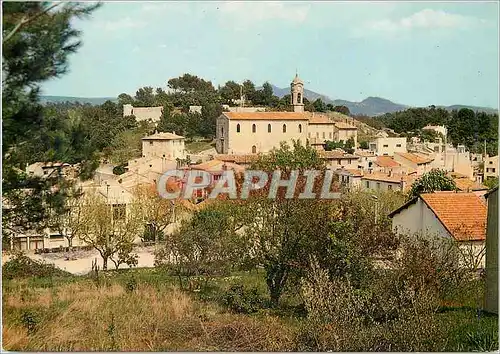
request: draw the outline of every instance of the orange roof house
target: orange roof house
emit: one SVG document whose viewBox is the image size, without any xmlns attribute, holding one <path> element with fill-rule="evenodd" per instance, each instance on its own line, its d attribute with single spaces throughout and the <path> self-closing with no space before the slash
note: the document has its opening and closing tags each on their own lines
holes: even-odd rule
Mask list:
<svg viewBox="0 0 500 354">
<path fill-rule="evenodd" d="M 440 192 L 428 193 L 423 194 L 409 201 L 399 208 L 395 210 L 388 216 L 392 218 L 393 228 L 394 231 L 399 232 L 437 234 L 446 237 L 451 237 L 456 240 L 462 242 L 483 242 L 486 237 L 486 224 L 487 208 L 485 203 L 476 195 L 472 193 L 441 191 Z"/>
</svg>

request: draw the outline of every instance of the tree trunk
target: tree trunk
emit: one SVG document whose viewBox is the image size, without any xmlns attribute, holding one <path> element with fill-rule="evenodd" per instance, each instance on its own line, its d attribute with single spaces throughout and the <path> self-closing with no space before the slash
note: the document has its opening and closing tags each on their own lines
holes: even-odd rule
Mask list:
<svg viewBox="0 0 500 354">
<path fill-rule="evenodd" d="M 273 307 L 277 307 L 279 303 L 279 300 L 283 290 L 287 277 L 287 273 L 286 266 L 282 265 L 271 265 L 266 268 L 266 281 L 270 295 L 271 305 Z"/>
<path fill-rule="evenodd" d="M 101 269 L 106 270 L 107 270 L 108 260 L 109 257 L 102 256 L 103 262 L 103 268 Z"/>
</svg>

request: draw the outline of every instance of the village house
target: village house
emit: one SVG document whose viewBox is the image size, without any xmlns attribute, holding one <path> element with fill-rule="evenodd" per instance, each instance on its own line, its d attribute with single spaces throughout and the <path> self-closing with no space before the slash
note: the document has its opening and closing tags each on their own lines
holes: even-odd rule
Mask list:
<svg viewBox="0 0 500 354">
<path fill-rule="evenodd" d="M 395 153 L 400 152 L 404 153 L 407 152 L 407 142 L 405 137 L 379 137 L 369 143 L 369 150 L 374 152 L 377 156 L 394 156 Z"/>
<path fill-rule="evenodd" d="M 421 175 L 425 173 L 430 171 L 432 168 L 431 164 L 434 159 L 421 154 L 411 153 L 396 152 L 394 155 L 394 161 L 404 166 L 409 168 L 413 171 L 416 171 L 417 175 Z"/>
<path fill-rule="evenodd" d="M 176 135 L 175 132 L 171 133 L 166 132 L 162 133 L 158 133 L 142 138 L 142 157 L 147 158 L 162 157 L 169 160 L 182 159 L 186 157 L 185 145 L 183 136 Z"/>
<path fill-rule="evenodd" d="M 490 157 L 487 154 L 484 160 L 484 181 L 485 181 L 489 179 L 498 178 L 499 174 L 499 161 L 498 156 L 499 155 Z"/>
<path fill-rule="evenodd" d="M 484 267 L 484 261 L 486 230 L 486 218 L 487 210 L 486 205 L 475 193 L 466 193 L 446 191 L 426 193 L 412 199 L 388 215 L 392 220 L 392 227 L 394 232 L 399 233 L 430 235 L 437 235 L 455 240 L 459 243 L 464 257 L 463 261 L 468 265 L 474 264 L 480 267 Z"/>
<path fill-rule="evenodd" d="M 319 151 L 319 156 L 324 160 L 326 165 L 328 169 L 336 170 L 339 168 L 349 168 L 354 169 L 358 168 L 359 156 L 352 154 L 347 153 L 339 148 L 338 150 L 326 151 Z"/>
<path fill-rule="evenodd" d="M 440 134 L 445 138 L 447 137 L 447 128 L 444 126 L 428 125 L 424 127 L 423 126 L 422 130 L 430 130 Z"/>
<path fill-rule="evenodd" d="M 148 121 L 157 122 L 161 119 L 163 112 L 163 106 L 151 107 L 134 107 L 130 104 L 124 104 L 123 107 L 123 117 L 130 116 L 135 116 L 136 121 Z"/>
<path fill-rule="evenodd" d="M 357 168 L 360 169 L 366 170 L 374 168 L 375 161 L 377 160 L 377 156 L 371 151 L 367 150 L 359 150 L 359 149 L 353 154 L 359 157 L 358 164 Z"/>
<path fill-rule="evenodd" d="M 304 105 L 303 101 L 304 87 L 302 80 L 297 75 L 291 84 L 291 104 L 294 112 L 270 112 L 246 111 L 242 108 L 229 112 L 223 112 L 217 120 L 216 129 L 216 149 L 219 154 L 245 154 L 266 153 L 279 146 L 282 141 L 291 144 L 292 140 L 299 140 L 304 146 L 307 141 L 321 151 L 326 140 L 338 141 L 342 140 L 347 141 L 350 137 L 357 145 L 357 128 L 345 122 L 331 120 L 329 115 L 309 112 L 304 112 Z M 339 120 L 338 113 L 335 118 Z M 345 116 L 347 122 L 349 117 Z"/>
<path fill-rule="evenodd" d="M 366 190 L 387 191 L 391 190 L 396 191 L 406 192 L 411 186 L 416 179 L 416 175 L 414 174 L 409 175 L 407 174 L 394 173 L 390 170 L 388 173 L 384 172 L 374 171 L 370 171 L 362 176 L 360 185 L 362 189 Z"/>
</svg>

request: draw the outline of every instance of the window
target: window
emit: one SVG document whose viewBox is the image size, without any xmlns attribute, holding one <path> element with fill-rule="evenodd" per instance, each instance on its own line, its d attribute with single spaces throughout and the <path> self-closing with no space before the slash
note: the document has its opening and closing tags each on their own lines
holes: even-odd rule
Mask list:
<svg viewBox="0 0 500 354">
<path fill-rule="evenodd" d="M 256 125 L 254 124 L 252 124 L 252 133 L 256 133 Z"/>
<path fill-rule="evenodd" d="M 392 185 L 388 185 L 388 190 L 392 190 Z"/>
<path fill-rule="evenodd" d="M 283 133 L 286 133 L 286 124 L 283 124 Z"/>
<path fill-rule="evenodd" d="M 322 133 L 322 138 L 325 139 L 325 132 Z"/>
<path fill-rule="evenodd" d="M 329 133 L 329 138 L 332 139 L 332 132 Z"/>
<path fill-rule="evenodd" d="M 383 147 L 386 148 L 389 146 L 386 144 L 384 144 Z"/>
<path fill-rule="evenodd" d="M 401 147 L 401 144 L 396 144 L 396 147 Z M 386 145 L 385 147 L 387 147 Z"/>
<path fill-rule="evenodd" d="M 319 138 L 319 132 L 316 132 L 316 138 Z"/>
<path fill-rule="evenodd" d="M 133 109 L 131 109 L 131 115 L 135 114 L 134 113 Z"/>
<path fill-rule="evenodd" d="M 221 127 L 221 135 L 224 135 L 224 129 L 225 128 Z"/>
<path fill-rule="evenodd" d="M 271 133 L 271 124 L 268 124 L 268 133 Z"/>
<path fill-rule="evenodd" d="M 370 188 L 369 181 L 366 181 L 366 188 Z"/>
<path fill-rule="evenodd" d="M 380 184 L 378 181 L 376 185 L 378 190 L 379 188 L 380 190 Z"/>
<path fill-rule="evenodd" d="M 308 136 L 310 139 L 311 137 L 311 133 L 309 131 Z"/>
<path fill-rule="evenodd" d="M 303 125 L 299 124 L 298 129 L 299 129 L 299 133 L 302 133 L 302 126 Z"/>
<path fill-rule="evenodd" d="M 297 96 L 297 103 L 301 104 L 302 102 L 301 103 L 302 98 L 301 93 L 298 93 Z"/>
<path fill-rule="evenodd" d="M 493 161 L 489 161 L 489 164 L 493 164 Z"/>
<path fill-rule="evenodd" d="M 256 153 L 256 146 L 254 146 L 256 145 L 252 146 L 252 153 Z"/>
<path fill-rule="evenodd" d="M 496 169 L 495 171 L 495 168 L 492 168 L 491 171 L 493 173 L 495 173 Z"/>
<path fill-rule="evenodd" d="M 125 219 L 126 211 L 126 205 L 124 204 L 114 204 L 112 205 L 113 211 L 113 218 L 116 220 L 123 220 Z"/>
<path fill-rule="evenodd" d="M 239 133 L 240 131 L 240 124 L 237 124 L 236 128 L 236 132 Z"/>
<path fill-rule="evenodd" d="M 153 141 L 151 141 L 149 142 L 150 146 L 153 145 Z"/>
</svg>

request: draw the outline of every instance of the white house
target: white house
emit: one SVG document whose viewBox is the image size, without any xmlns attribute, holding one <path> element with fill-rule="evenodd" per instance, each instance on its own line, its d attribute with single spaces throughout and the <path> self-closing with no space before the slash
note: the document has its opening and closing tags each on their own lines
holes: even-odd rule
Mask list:
<svg viewBox="0 0 500 354">
<path fill-rule="evenodd" d="M 369 149 L 379 156 L 393 156 L 397 152 L 407 152 L 407 142 L 405 137 L 400 138 L 400 137 L 379 137 L 369 143 Z"/>
<path fill-rule="evenodd" d="M 394 232 L 399 233 L 437 235 L 453 239 L 459 242 L 464 254 L 468 253 L 469 258 L 473 258 L 480 266 L 484 267 L 484 261 L 486 232 L 487 208 L 485 203 L 474 193 L 442 191 L 431 193 L 426 193 L 412 199 L 399 208 L 393 211 L 389 216 L 392 220 L 392 227 Z"/>
</svg>

